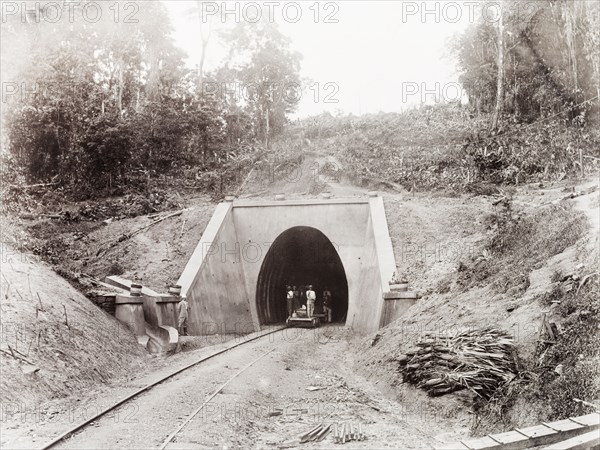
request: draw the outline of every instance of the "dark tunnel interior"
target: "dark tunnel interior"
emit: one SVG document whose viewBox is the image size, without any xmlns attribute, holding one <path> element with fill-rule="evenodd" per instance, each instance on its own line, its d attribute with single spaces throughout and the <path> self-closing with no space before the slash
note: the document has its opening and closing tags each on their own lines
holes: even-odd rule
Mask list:
<svg viewBox="0 0 600 450">
<path fill-rule="evenodd" d="M 348 287 L 346 275 L 341 260 L 333 243 L 320 231 L 311 227 L 293 227 L 280 234 L 269 248 L 259 273 L 257 284 L 256 299 L 259 318 L 261 324 L 272 324 L 285 322 L 287 317 L 286 290 L 286 285 L 301 287 L 305 291 L 305 286 L 312 285 L 317 297 L 317 313 L 322 302 L 322 294 L 326 286 L 332 294 L 332 321 L 337 322 L 345 321 L 348 305 Z"/>
</svg>

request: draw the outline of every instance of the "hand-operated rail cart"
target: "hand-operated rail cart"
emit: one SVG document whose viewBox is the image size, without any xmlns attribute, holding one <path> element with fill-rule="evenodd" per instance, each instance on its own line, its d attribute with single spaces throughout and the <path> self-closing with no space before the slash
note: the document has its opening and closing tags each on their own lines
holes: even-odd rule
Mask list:
<svg viewBox="0 0 600 450">
<path fill-rule="evenodd" d="M 292 327 L 296 327 L 315 328 L 319 326 L 321 322 L 325 317 L 325 314 L 313 314 L 313 316 L 309 318 L 307 315 L 306 306 L 299 307 L 301 308 L 296 309 L 292 316 L 287 318 L 286 325 Z"/>
</svg>

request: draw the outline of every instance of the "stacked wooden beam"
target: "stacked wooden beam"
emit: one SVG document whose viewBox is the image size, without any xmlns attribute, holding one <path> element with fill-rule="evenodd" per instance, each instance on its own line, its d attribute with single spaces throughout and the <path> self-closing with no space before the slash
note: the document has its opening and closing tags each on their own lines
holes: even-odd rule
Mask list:
<svg viewBox="0 0 600 450">
<path fill-rule="evenodd" d="M 319 442 L 323 440 L 327 435 L 330 431 L 331 425 L 320 424 L 311 430 L 300 437 L 300 443 L 315 442 Z"/>
<path fill-rule="evenodd" d="M 350 422 L 339 423 L 335 423 L 327 425 L 323 424 L 318 425 L 300 437 L 300 443 L 317 442 L 322 441 L 333 430 L 333 439 L 336 444 L 344 444 L 351 441 L 362 441 L 366 439 L 366 436 L 363 431 L 361 422 L 357 424 Z"/>
<path fill-rule="evenodd" d="M 515 347 L 510 335 L 500 330 L 489 328 L 462 332 L 451 335 L 441 335 L 427 334 L 417 343 L 417 347 L 398 357 L 399 369 L 403 376 L 403 381 L 414 384 L 428 392 L 432 396 L 438 396 L 464 389 L 469 389 L 481 397 L 488 399 L 498 387 L 511 380 L 516 375 Z"/>
<path fill-rule="evenodd" d="M 344 444 L 351 441 L 362 441 L 367 438 L 362 430 L 362 423 L 355 424 L 351 422 L 348 422 L 339 424 L 335 423 L 333 425 L 333 436 L 335 444 Z"/>
</svg>

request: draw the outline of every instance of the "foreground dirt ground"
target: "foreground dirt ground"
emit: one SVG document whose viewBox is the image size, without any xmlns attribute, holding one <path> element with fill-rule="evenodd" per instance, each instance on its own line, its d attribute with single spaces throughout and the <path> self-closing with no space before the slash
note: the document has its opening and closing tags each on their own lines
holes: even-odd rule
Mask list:
<svg viewBox="0 0 600 450">
<path fill-rule="evenodd" d="M 117 413 L 108 415 L 61 444 L 57 448 L 141 448 L 156 447 L 212 393 L 241 369 L 266 352 L 274 350 L 238 376 L 190 422 L 181 431 L 167 448 L 290 448 L 299 446 L 299 437 L 321 423 L 352 421 L 356 425 L 360 424 L 367 437 L 365 441 L 347 443 L 345 448 L 429 448 L 465 434 L 469 425 L 464 416 L 449 418 L 444 412 L 425 410 L 418 405 L 410 405 L 387 399 L 376 387 L 353 370 L 353 357 L 357 339 L 344 327 L 327 326 L 316 330 L 288 329 L 247 344 L 180 374 L 121 407 Z M 6 448 L 26 448 L 39 445 L 73 424 L 73 420 L 87 410 L 92 411 L 123 395 L 124 390 L 138 388 L 145 379 L 139 379 L 116 390 L 104 393 L 92 402 L 81 404 L 50 422 L 35 427 L 35 436 L 23 437 L 9 444 Z M 331 447 L 334 443 L 330 433 L 322 442 L 302 444 L 303 448 Z M 176 365 L 193 360 L 207 350 L 199 350 L 187 353 Z"/>
</svg>

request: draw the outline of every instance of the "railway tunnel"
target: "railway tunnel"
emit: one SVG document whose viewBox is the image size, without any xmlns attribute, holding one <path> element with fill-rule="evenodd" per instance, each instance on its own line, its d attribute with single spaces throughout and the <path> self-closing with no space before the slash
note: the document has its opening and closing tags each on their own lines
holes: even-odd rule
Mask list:
<svg viewBox="0 0 600 450">
<path fill-rule="evenodd" d="M 297 199 L 289 200 L 229 200 L 218 204 L 178 282 L 190 305 L 188 332 L 192 335 L 246 333 L 273 324 L 283 324 L 287 315 L 285 285 L 312 286 L 319 298 L 326 286 L 333 294 L 333 320 L 360 333 L 374 332 L 407 308 L 389 308 L 389 282 L 396 269 L 396 265 L 382 197 L 375 195 L 366 197 Z"/>
<path fill-rule="evenodd" d="M 258 316 L 260 324 L 273 324 L 286 322 L 287 313 L 284 289 L 286 285 L 301 287 L 312 285 L 319 298 L 326 287 L 332 292 L 332 321 L 337 322 L 345 322 L 348 306 L 348 283 L 343 265 L 334 244 L 319 229 L 303 226 L 298 226 L 289 229 L 280 234 L 269 248 L 261 267 L 258 277 L 256 291 L 256 299 Z"/>
</svg>

